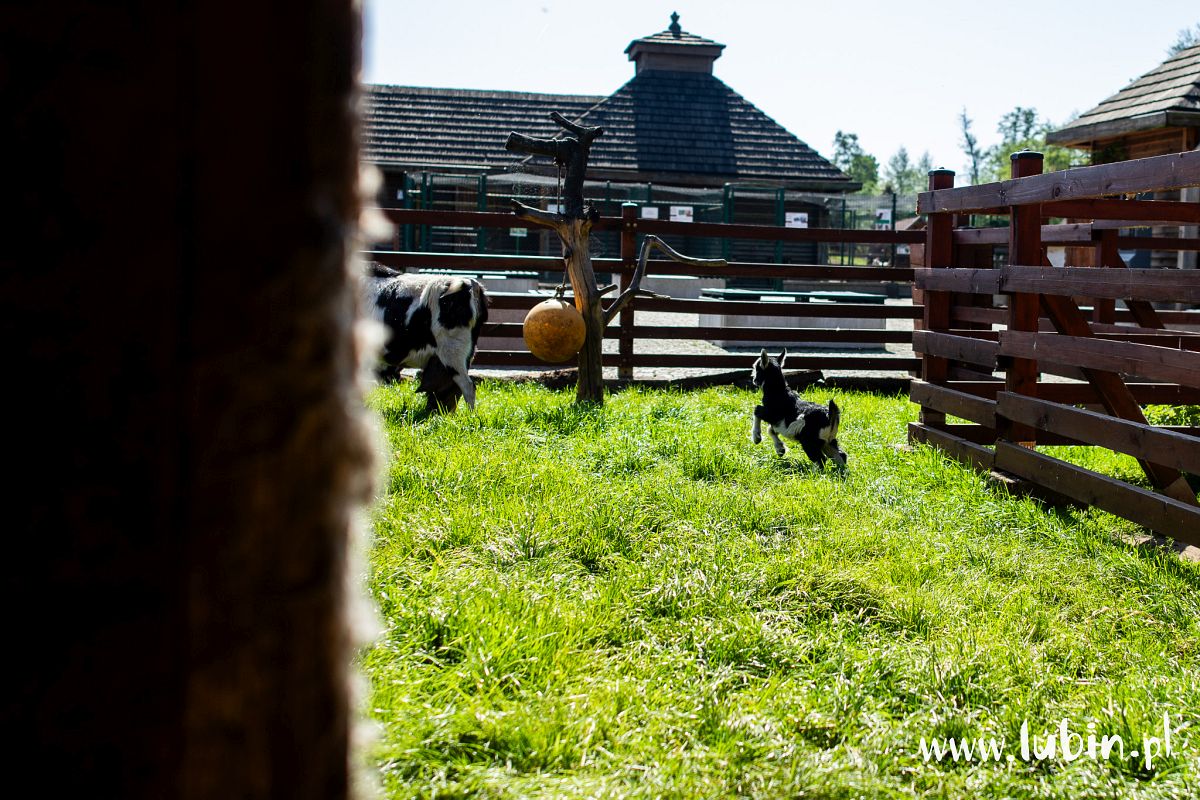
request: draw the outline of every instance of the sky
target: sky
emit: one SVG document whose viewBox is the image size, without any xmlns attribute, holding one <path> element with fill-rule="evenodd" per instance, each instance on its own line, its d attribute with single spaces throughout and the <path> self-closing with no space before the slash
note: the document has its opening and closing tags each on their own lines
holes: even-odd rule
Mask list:
<svg viewBox="0 0 1200 800">
<path fill-rule="evenodd" d="M 1133 4 L 1111 0 L 1076 2 L 1010 0 L 990 3 L 936 0 L 918 2 L 725 0 L 610 0 L 587 2 L 576 0 L 365 0 L 364 81 L 411 86 L 608 95 L 632 78 L 634 66 L 623 52 L 632 40 L 665 30 L 676 10 L 683 30 L 727 45 L 713 70 L 717 77 L 828 159 L 836 130 L 858 134 L 861 146 L 883 164 L 903 145 L 914 160 L 927 150 L 935 165 L 965 172 L 959 115 L 965 107 L 974 133 L 983 147 L 1000 141 L 996 129 L 1000 116 L 1017 106 L 1032 107 L 1056 125 L 1094 106 L 1161 62 L 1180 30 L 1200 24 L 1200 4 L 1193 0 L 1147 0 Z"/>
</svg>

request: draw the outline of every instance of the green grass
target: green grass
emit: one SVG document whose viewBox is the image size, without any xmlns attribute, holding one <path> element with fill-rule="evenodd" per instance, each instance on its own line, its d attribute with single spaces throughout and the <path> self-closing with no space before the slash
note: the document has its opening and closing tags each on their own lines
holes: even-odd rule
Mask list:
<svg viewBox="0 0 1200 800">
<path fill-rule="evenodd" d="M 408 387 L 381 387 L 370 400 L 384 421 L 391 461 L 373 515 L 375 536 L 368 583 L 387 630 L 359 663 L 369 682 L 365 708 L 379 730 L 370 754 L 388 796 L 457 797 L 1194 797 L 1200 749 L 1188 730 L 1200 720 L 1200 569 L 1169 554 L 1132 548 L 1120 540 L 1137 529 L 1101 512 L 1052 512 L 1007 496 L 931 449 L 897 450 L 915 410 L 902 398 L 839 392 L 850 472 L 814 471 L 798 450 L 783 459 L 749 441 L 751 393 L 721 388 L 689 394 L 633 391 L 612 395 L 603 409 L 576 409 L 568 394 L 485 382 L 477 411 L 426 419 Z M 1173 715 L 1175 755 L 1146 768 L 1132 758 L 973 764 L 922 760 L 920 738 L 996 736 L 1014 753 L 1023 720 L 1040 735 L 1066 717 L 1076 733 L 1121 734 L 1129 749 L 1161 731 L 1163 712 Z"/>
</svg>

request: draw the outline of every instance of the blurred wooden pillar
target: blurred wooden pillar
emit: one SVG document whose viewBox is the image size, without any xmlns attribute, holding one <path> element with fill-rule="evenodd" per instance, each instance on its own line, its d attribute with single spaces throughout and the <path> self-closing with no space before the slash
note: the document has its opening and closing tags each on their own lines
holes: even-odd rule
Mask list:
<svg viewBox="0 0 1200 800">
<path fill-rule="evenodd" d="M 9 404 L 7 562 L 3 593 L 9 653 L 0 724 L 12 735 L 8 761 L 61 795 L 136 798 L 340 798 L 348 795 L 348 636 L 343 614 L 348 518 L 369 490 L 367 447 L 355 385 L 354 298 L 346 262 L 357 215 L 356 88 L 360 18 L 352 0 L 263 3 L 198 2 L 107 4 L 67 0 L 51 4 L 15 4 L 0 13 L 0 81 L 5 87 L 7 233 L 0 257 L 0 316 Z"/>
</svg>

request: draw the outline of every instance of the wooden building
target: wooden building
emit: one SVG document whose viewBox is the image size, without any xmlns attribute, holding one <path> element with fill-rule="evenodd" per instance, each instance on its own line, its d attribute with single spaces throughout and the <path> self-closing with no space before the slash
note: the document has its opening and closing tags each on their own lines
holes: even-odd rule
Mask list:
<svg viewBox="0 0 1200 800">
<path fill-rule="evenodd" d="M 1088 150 L 1094 165 L 1194 150 L 1200 147 L 1200 44 L 1180 51 L 1067 125 L 1047 135 L 1047 143 Z M 1155 253 L 1143 265 L 1161 267 L 1196 267 L 1196 253 Z M 1200 189 L 1192 188 L 1183 191 L 1156 195 L 1158 199 L 1200 200 Z M 1179 232 L 1174 228 L 1158 231 L 1169 235 Z M 1196 232 L 1184 230 L 1183 235 L 1196 236 Z"/>
<path fill-rule="evenodd" d="M 521 92 L 377 85 L 367 86 L 363 157 L 385 172 L 384 203 L 393 206 L 449 207 L 473 210 L 507 210 L 506 198 L 517 194 L 552 203 L 558 182 L 552 165 L 541 159 L 526 159 L 503 149 L 509 131 L 550 138 L 562 132 L 548 117 L 554 110 L 583 125 L 605 128 L 591 150 L 587 196 L 598 201 L 603 214 L 618 214 L 620 202 L 633 201 L 666 219 L 672 206 L 689 208 L 695 220 L 783 224 L 785 214 L 806 213 L 811 226 L 829 224 L 830 208 L 800 194 L 815 193 L 838 196 L 858 189 L 860 185 L 714 75 L 714 65 L 725 46 L 682 30 L 675 14 L 667 30 L 632 41 L 624 52 L 636 67 L 633 78 L 608 96 L 566 95 Z M 811 260 L 817 253 L 793 253 L 795 259 Z"/>
</svg>

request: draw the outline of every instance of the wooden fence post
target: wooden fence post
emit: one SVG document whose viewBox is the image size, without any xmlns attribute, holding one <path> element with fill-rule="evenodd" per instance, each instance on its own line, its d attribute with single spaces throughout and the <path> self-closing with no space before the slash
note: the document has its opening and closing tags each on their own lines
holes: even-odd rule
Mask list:
<svg viewBox="0 0 1200 800">
<path fill-rule="evenodd" d="M 622 226 L 620 236 L 620 249 L 621 269 L 618 280 L 620 285 L 619 292 L 623 293 L 630 285 L 637 259 L 636 229 L 637 207 L 636 203 L 623 203 L 621 209 Z M 631 359 L 634 347 L 634 336 L 633 331 L 635 312 L 633 308 L 628 305 L 620 311 L 618 318 L 619 324 L 618 352 L 619 359 L 617 376 L 619 380 L 633 380 L 634 374 Z"/>
<path fill-rule="evenodd" d="M 1043 264 L 1041 236 L 1041 204 L 1010 206 L 1010 219 L 1008 253 L 1008 265 L 1039 267 Z M 1013 293 L 1009 297 L 1008 330 L 1035 333 L 1039 330 L 1040 306 L 1037 293 Z M 1014 357 L 1006 370 L 1006 391 L 1032 397 L 1037 397 L 1038 368 L 1036 360 Z M 1027 150 L 1011 154 L 1011 177 L 1015 179 L 1041 174 L 1043 170 L 1043 154 Z M 998 424 L 1000 437 L 1027 447 L 1034 447 L 1036 443 L 1036 432 L 1027 425 L 1007 421 L 1000 418 Z"/>
<path fill-rule="evenodd" d="M 953 266 L 953 233 L 954 215 L 950 213 L 930 213 L 926 231 L 925 268 L 948 268 Z M 946 332 L 950 327 L 951 294 L 944 291 L 926 291 L 923 298 L 924 308 L 921 324 L 924 330 Z M 922 358 L 921 377 L 925 382 L 943 384 L 948 378 L 948 359 L 924 354 Z M 955 175 L 953 170 L 937 169 L 928 172 L 928 187 L 930 191 L 953 188 Z M 923 425 L 937 427 L 945 425 L 945 413 L 922 406 L 919 418 Z"/>
</svg>

